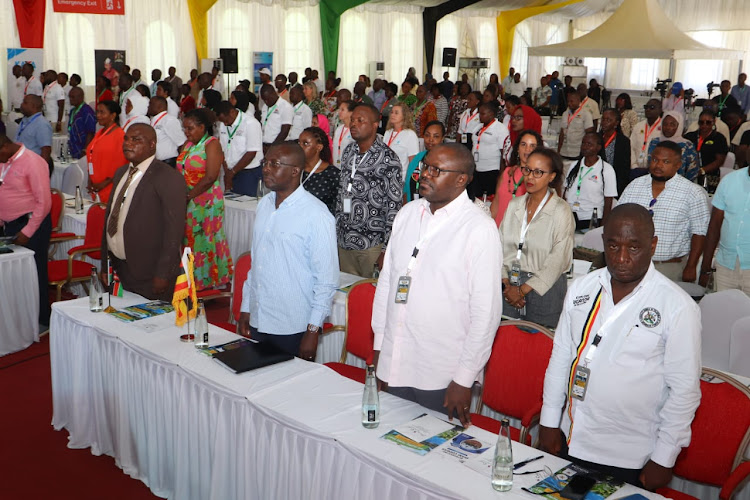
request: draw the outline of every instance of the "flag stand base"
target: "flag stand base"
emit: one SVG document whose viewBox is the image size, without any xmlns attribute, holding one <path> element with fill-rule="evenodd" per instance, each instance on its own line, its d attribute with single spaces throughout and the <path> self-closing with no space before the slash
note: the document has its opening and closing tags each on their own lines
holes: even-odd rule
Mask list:
<svg viewBox="0 0 750 500">
<path fill-rule="evenodd" d="M 184 334 L 180 336 L 180 340 L 183 342 L 193 342 L 195 338 L 195 335 L 193 334 Z"/>
</svg>

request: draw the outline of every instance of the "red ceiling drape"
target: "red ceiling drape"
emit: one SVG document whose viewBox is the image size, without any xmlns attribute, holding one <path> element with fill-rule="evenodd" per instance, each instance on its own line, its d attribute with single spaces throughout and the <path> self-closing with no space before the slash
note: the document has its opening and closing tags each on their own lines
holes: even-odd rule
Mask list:
<svg viewBox="0 0 750 500">
<path fill-rule="evenodd" d="M 21 48 L 43 48 L 44 38 L 44 31 L 46 4 L 46 0 L 13 0 L 17 26 L 18 28 Z"/>
</svg>

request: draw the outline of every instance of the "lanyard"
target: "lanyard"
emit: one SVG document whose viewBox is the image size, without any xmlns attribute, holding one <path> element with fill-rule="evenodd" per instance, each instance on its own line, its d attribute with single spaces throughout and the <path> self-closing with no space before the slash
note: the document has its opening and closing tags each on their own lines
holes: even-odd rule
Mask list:
<svg viewBox="0 0 750 500">
<path fill-rule="evenodd" d="M 122 107 L 124 102 L 126 102 L 128 95 L 132 92 L 133 88 L 132 85 L 130 89 L 129 89 L 121 96 L 120 101 L 120 106 Z"/>
<path fill-rule="evenodd" d="M 7 163 L 7 164 L 0 173 L 0 185 L 2 185 L 7 174 L 11 167 L 13 163 L 21 157 L 26 150 L 25 146 L 22 144 L 19 150 Z"/>
<path fill-rule="evenodd" d="M 24 123 L 20 126 L 16 136 L 17 140 L 20 138 L 24 130 L 40 116 L 41 116 L 41 113 L 38 113 L 32 117 L 31 118 L 31 119 Z"/>
<path fill-rule="evenodd" d="M 302 181 L 300 185 L 304 187 L 305 182 L 310 179 L 309 178 L 313 176 L 322 163 L 322 159 L 319 159 L 315 166 L 306 178 Z"/>
<path fill-rule="evenodd" d="M 570 124 L 575 117 L 580 113 L 583 108 L 583 102 L 576 111 L 571 116 L 570 111 L 571 110 L 568 110 L 569 114 L 567 121 L 567 124 L 570 125 Z"/>
<path fill-rule="evenodd" d="M 380 109 L 381 114 L 384 109 L 392 99 L 387 99 L 383 104 Z"/>
<path fill-rule="evenodd" d="M 87 156 L 89 163 L 93 163 L 93 155 L 94 147 L 98 141 L 102 139 L 106 135 L 114 128 L 116 124 L 113 124 L 105 130 L 103 130 L 96 134 L 94 138 L 91 142 L 88 147 Z"/>
<path fill-rule="evenodd" d="M 107 89 L 105 88 L 102 92 L 98 94 L 96 101 L 99 102 L 102 96 L 106 91 Z"/>
<path fill-rule="evenodd" d="M 33 75 L 27 82 L 24 89 L 24 97 L 27 94 L 28 88 L 31 82 L 34 78 Z"/>
<path fill-rule="evenodd" d="M 123 130 L 125 131 L 127 130 L 129 125 L 132 121 L 138 117 L 138 115 L 137 115 L 128 119 L 123 126 Z"/>
<path fill-rule="evenodd" d="M 288 92 L 288 89 L 285 88 L 279 95 L 282 96 Z"/>
<path fill-rule="evenodd" d="M 165 111 L 163 111 L 161 116 L 158 119 L 157 118 L 153 124 L 153 128 L 156 128 L 156 126 L 166 115 L 167 117 L 167 112 Z"/>
<path fill-rule="evenodd" d="M 614 140 L 617 134 L 615 133 L 617 132 L 613 132 L 613 133 L 609 139 L 605 142 L 604 148 L 606 149 Z"/>
<path fill-rule="evenodd" d="M 635 296 L 639 292 L 642 287 L 640 286 L 625 300 L 615 305 L 608 318 L 599 328 L 585 356 L 585 366 L 588 366 L 589 364 L 594 358 L 597 349 L 608 328 L 618 320 L 625 312 Z M 593 325 L 600 310 L 599 308 L 590 322 Z"/>
<path fill-rule="evenodd" d="M 520 185 L 523 181 L 525 176 L 521 175 L 520 179 L 516 183 L 513 179 L 514 176 L 517 171 L 520 171 L 520 167 L 513 172 L 513 174 L 509 176 L 508 181 L 508 192 L 511 193 L 513 198 L 515 198 L 517 190 Z M 511 191 L 511 188 L 511 182 L 513 182 L 513 187 Z"/>
<path fill-rule="evenodd" d="M 75 118 L 82 107 L 83 107 L 83 103 L 82 103 L 70 114 L 69 119 L 68 127 L 69 135 L 72 131 L 73 125 Z"/>
<path fill-rule="evenodd" d="M 352 187 L 352 183 L 357 169 L 360 164 L 362 164 L 365 159 L 369 154 L 371 150 L 368 150 L 362 157 L 358 163 L 356 160 L 356 154 L 352 159 L 352 172 L 350 176 L 350 179 L 347 186 L 347 193 L 351 193 Z"/>
<path fill-rule="evenodd" d="M 300 101 L 294 108 L 294 113 L 296 114 L 299 109 L 304 105 L 304 101 Z"/>
<path fill-rule="evenodd" d="M 477 137 L 476 147 L 477 151 L 478 151 L 482 134 L 492 125 L 493 125 L 494 121 L 485 126 L 478 132 Z"/>
<path fill-rule="evenodd" d="M 406 275 L 409 276 L 416 262 L 420 249 L 424 247 L 425 243 L 431 239 L 448 221 L 451 215 L 449 214 L 439 222 L 433 222 L 427 231 L 416 243 L 414 248 L 406 270 Z M 423 205 L 422 210 L 422 220 L 424 216 L 424 213 L 427 208 Z"/>
<path fill-rule="evenodd" d="M 341 154 L 341 148 L 342 142 L 345 136 L 349 134 L 349 128 L 345 125 L 344 124 L 339 137 L 337 149 L 338 149 L 338 156 L 340 162 Z"/>
<path fill-rule="evenodd" d="M 646 152 L 646 147 L 647 147 L 650 135 L 651 135 L 656 128 L 660 123 L 661 122 L 661 118 L 659 118 L 655 123 L 654 121 L 654 125 L 649 128 L 647 122 L 645 126 L 645 131 L 644 142 L 642 147 L 642 151 Z"/>
<path fill-rule="evenodd" d="M 521 230 L 516 258 L 516 259 L 520 261 L 522 254 L 523 246 L 525 242 L 525 238 L 529 228 L 530 224 L 537 216 L 541 211 L 548 199 L 550 195 L 549 189 L 542 201 L 537 208 L 532 217 L 531 221 L 527 221 L 527 214 L 525 210 L 524 212 L 522 222 Z M 527 205 L 528 203 L 528 198 L 527 199 Z"/>
<path fill-rule="evenodd" d="M 401 130 L 400 130 L 394 134 L 392 130 L 391 129 L 391 134 L 387 143 L 388 146 L 390 147 L 392 143 L 397 137 L 400 134 Z"/>
<path fill-rule="evenodd" d="M 190 156 L 195 151 L 199 150 L 205 144 L 209 137 L 209 133 L 206 133 L 197 144 L 193 145 L 188 148 L 187 155 L 185 156 Z"/>
<path fill-rule="evenodd" d="M 589 173 L 593 170 L 594 166 L 590 167 L 589 168 L 585 174 L 583 174 L 583 169 L 584 165 L 585 165 L 581 159 L 581 164 L 579 169 L 579 173 L 577 183 L 576 197 L 580 197 L 580 193 L 582 181 L 584 177 L 587 177 Z"/>
<path fill-rule="evenodd" d="M 703 144 L 706 138 L 703 138 L 699 136 L 698 137 L 697 151 L 700 152 Z"/>
<path fill-rule="evenodd" d="M 228 140 L 228 146 L 231 147 L 231 142 L 233 138 L 240 126 L 242 122 L 243 117 L 243 113 L 239 110 L 239 121 L 237 125 L 235 126 L 233 130 L 230 130 L 228 126 L 227 128 Z"/>
<path fill-rule="evenodd" d="M 727 94 L 727 96 L 722 100 L 720 96 L 719 98 L 719 102 L 718 104 L 719 110 L 723 110 L 723 109 L 725 106 L 726 101 L 727 101 L 731 94 Z"/>
<path fill-rule="evenodd" d="M 45 89 L 43 93 L 43 100 L 46 100 L 46 96 L 50 89 L 57 85 L 57 82 L 52 82 L 52 83 L 48 85 Z"/>
<path fill-rule="evenodd" d="M 469 123 L 478 115 L 478 110 L 471 114 L 471 110 L 467 110 L 467 114 L 466 118 L 465 127 L 468 127 Z"/>
<path fill-rule="evenodd" d="M 267 122 L 271 115 L 275 110 L 277 108 L 278 104 L 274 104 L 267 112 L 264 121 L 264 127 L 266 126 Z"/>
</svg>

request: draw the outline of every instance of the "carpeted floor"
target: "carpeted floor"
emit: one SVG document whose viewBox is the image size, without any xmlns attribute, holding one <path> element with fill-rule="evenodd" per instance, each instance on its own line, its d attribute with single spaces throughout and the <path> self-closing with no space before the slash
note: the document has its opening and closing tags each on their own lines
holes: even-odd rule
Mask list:
<svg viewBox="0 0 750 500">
<path fill-rule="evenodd" d="M 3 479 L 0 483 L 0 499 L 5 500 L 134 500 L 157 499 L 143 483 L 124 474 L 109 456 L 92 456 L 90 449 L 74 450 L 67 448 L 68 433 L 64 430 L 56 432 L 51 425 L 52 411 L 49 347 L 48 336 L 43 336 L 41 341 L 20 352 L 0 357 L 0 430 L 0 468 L 3 472 Z M 228 317 L 229 299 L 218 299 L 207 303 L 208 320 L 226 321 Z"/>
</svg>

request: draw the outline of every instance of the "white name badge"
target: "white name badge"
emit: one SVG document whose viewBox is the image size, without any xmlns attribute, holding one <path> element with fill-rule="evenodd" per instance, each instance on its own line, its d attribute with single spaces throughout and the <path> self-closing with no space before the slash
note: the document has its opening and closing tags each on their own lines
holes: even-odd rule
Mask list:
<svg viewBox="0 0 750 500">
<path fill-rule="evenodd" d="M 584 366 L 578 366 L 575 371 L 574 381 L 572 387 L 572 392 L 571 396 L 576 399 L 584 401 L 590 377 L 590 370 Z"/>
<path fill-rule="evenodd" d="M 398 280 L 398 284 L 395 297 L 395 303 L 402 304 L 407 303 L 410 288 L 411 278 L 410 276 L 400 276 Z"/>
<path fill-rule="evenodd" d="M 89 175 L 94 175 L 94 169 L 93 164 L 94 163 L 90 162 L 88 164 L 88 169 Z"/>
<path fill-rule="evenodd" d="M 352 207 L 352 201 L 351 197 L 345 196 L 344 195 L 343 202 L 343 209 L 344 213 L 349 214 L 351 213 Z"/>
</svg>

